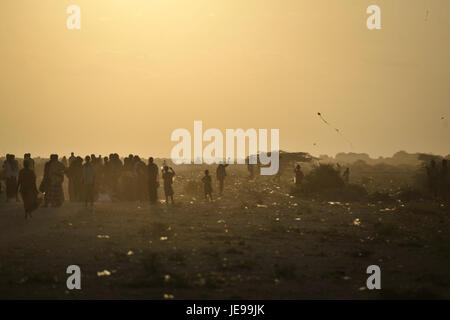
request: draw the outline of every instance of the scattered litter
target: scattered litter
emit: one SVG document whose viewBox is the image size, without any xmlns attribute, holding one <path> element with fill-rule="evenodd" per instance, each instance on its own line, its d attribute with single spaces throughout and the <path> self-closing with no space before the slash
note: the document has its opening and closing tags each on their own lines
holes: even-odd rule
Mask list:
<svg viewBox="0 0 450 320">
<path fill-rule="evenodd" d="M 111 272 L 107 270 L 103 270 L 105 271 L 101 271 L 97 272 L 97 276 L 101 277 L 104 276 L 110 276 L 111 274 Z"/>
</svg>

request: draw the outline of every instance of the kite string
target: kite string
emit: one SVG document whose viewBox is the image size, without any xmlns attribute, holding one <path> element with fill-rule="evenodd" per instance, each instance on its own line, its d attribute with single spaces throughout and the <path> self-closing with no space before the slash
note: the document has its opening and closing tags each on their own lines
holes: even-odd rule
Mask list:
<svg viewBox="0 0 450 320">
<path fill-rule="evenodd" d="M 320 117 L 323 122 L 332 128 L 350 145 L 351 149 L 353 149 L 353 143 L 341 133 L 339 129 L 333 126 L 326 120 L 325 119 L 320 112 L 318 112 L 318 116 Z"/>
</svg>

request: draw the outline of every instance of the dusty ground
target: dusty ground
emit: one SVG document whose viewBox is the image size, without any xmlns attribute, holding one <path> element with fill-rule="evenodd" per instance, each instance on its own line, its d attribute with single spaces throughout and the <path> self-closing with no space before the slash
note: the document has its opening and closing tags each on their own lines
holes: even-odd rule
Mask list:
<svg viewBox="0 0 450 320">
<path fill-rule="evenodd" d="M 326 201 L 293 198 L 282 188 L 270 183 L 257 187 L 248 183 L 240 186 L 248 193 L 229 191 L 228 195 L 211 203 L 184 195 L 178 189 L 175 206 L 141 204 L 137 202 L 129 203 L 97 203 L 93 211 L 86 210 L 79 204 L 66 202 L 62 208 L 40 208 L 31 220 L 24 220 L 21 204 L 0 202 L 0 298 L 9 298 L 158 299 L 170 298 L 181 299 L 308 299 L 314 298 L 343 299 L 450 298 L 450 209 L 439 202 L 330 203 Z M 71 264 L 80 265 L 82 272 L 82 290 L 69 292 L 66 288 L 66 268 Z M 365 290 L 366 269 L 371 264 L 380 265 L 382 274 L 382 290 Z M 109 271 L 109 275 L 97 275 L 105 270 Z"/>
</svg>

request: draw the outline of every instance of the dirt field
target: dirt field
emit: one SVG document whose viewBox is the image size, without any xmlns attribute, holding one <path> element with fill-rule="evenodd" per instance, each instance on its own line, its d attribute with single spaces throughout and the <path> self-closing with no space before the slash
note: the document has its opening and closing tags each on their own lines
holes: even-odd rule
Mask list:
<svg viewBox="0 0 450 320">
<path fill-rule="evenodd" d="M 22 204 L 0 202 L 0 299 L 18 298 L 113 299 L 345 299 L 450 298 L 450 209 L 439 202 L 363 202 L 341 203 L 295 198 L 277 185 L 268 183 L 258 186 L 258 191 L 252 191 L 256 186 L 249 183 L 243 187 L 254 196 L 229 190 L 226 196 L 211 203 L 177 192 L 175 206 L 161 204 L 154 206 L 144 203 L 97 203 L 92 211 L 84 209 L 82 204 L 66 202 L 62 208 L 40 208 L 30 220 L 24 220 Z M 80 265 L 82 274 L 82 289 L 70 291 L 66 289 L 66 268 L 70 265 Z M 381 290 L 366 290 L 366 268 L 373 264 L 381 266 Z"/>
</svg>

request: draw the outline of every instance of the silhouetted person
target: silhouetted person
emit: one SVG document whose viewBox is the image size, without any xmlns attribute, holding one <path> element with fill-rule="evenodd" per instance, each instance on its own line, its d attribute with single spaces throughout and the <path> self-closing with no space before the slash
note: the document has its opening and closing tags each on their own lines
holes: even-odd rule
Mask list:
<svg viewBox="0 0 450 320">
<path fill-rule="evenodd" d="M 219 190 L 221 195 L 223 193 L 224 185 L 224 181 L 227 175 L 226 172 L 226 167 L 229 165 L 220 163 L 217 168 L 216 171 L 216 177 L 219 183 Z"/>
<path fill-rule="evenodd" d="M 23 167 L 25 167 L 25 161 L 28 161 L 29 163 L 29 169 L 34 170 L 35 168 L 35 163 L 33 159 L 32 160 L 31 155 L 30 153 L 26 153 L 25 155 L 24 153 Z"/>
<path fill-rule="evenodd" d="M 147 171 L 148 187 L 149 197 L 150 203 L 154 204 L 155 203 L 157 202 L 157 188 L 159 187 L 158 176 L 158 167 L 154 162 L 153 156 L 149 158 L 149 159 Z"/>
<path fill-rule="evenodd" d="M 20 170 L 19 175 L 18 184 L 18 188 L 22 198 L 24 206 L 25 212 L 25 218 L 32 217 L 31 213 L 39 207 L 40 203 L 37 196 L 38 192 L 36 184 L 36 176 L 34 172 L 31 168 L 32 161 L 28 160 L 24 160 L 24 168 Z"/>
<path fill-rule="evenodd" d="M 296 187 L 300 187 L 302 183 L 304 176 L 303 171 L 302 173 L 301 167 L 298 163 L 294 171 L 295 177 L 295 183 Z"/>
<path fill-rule="evenodd" d="M 135 196 L 135 176 L 133 159 L 133 155 L 131 153 L 128 157 L 124 158 L 124 163 L 122 173 L 120 179 L 120 196 L 122 200 L 130 201 L 134 200 Z"/>
<path fill-rule="evenodd" d="M 63 156 L 61 160 L 61 162 L 67 169 L 68 165 L 68 161 L 66 157 L 67 156 Z"/>
<path fill-rule="evenodd" d="M 84 198 L 85 206 L 88 207 L 89 203 L 91 207 L 93 207 L 93 202 L 94 204 L 95 194 L 96 171 L 92 162 L 89 156 L 85 156 L 85 163 L 83 166 L 83 182 Z"/>
<path fill-rule="evenodd" d="M 167 166 L 166 160 L 164 158 L 161 168 L 162 173 L 164 171 L 164 167 Z"/>
<path fill-rule="evenodd" d="M 349 183 L 350 173 L 350 169 L 347 167 L 344 172 L 342 176 L 345 183 L 347 184 Z"/>
<path fill-rule="evenodd" d="M 98 200 L 100 191 L 101 183 L 102 185 L 102 174 L 103 166 L 102 159 L 101 155 L 97 156 L 93 155 L 94 156 L 93 160 L 91 157 L 91 163 L 95 171 L 96 175 L 95 179 L 94 192 L 94 201 Z"/>
<path fill-rule="evenodd" d="M 202 177 L 202 181 L 204 185 L 204 189 L 205 199 L 208 200 L 208 195 L 211 201 L 213 200 L 212 193 L 212 179 L 210 175 L 209 174 L 209 170 L 205 170 L 205 174 L 203 178 Z"/>
<path fill-rule="evenodd" d="M 170 203 L 169 202 L 169 196 L 172 201 L 173 205 L 174 201 L 173 197 L 174 193 L 172 185 L 173 183 L 173 178 L 175 174 L 174 170 L 166 165 L 163 169 L 162 177 L 164 182 L 164 189 L 166 200 L 166 204 Z"/>
<path fill-rule="evenodd" d="M 112 183 L 111 180 L 111 167 L 109 158 L 105 156 L 103 159 L 103 166 L 101 172 L 101 186 L 99 186 L 99 187 L 103 193 L 104 192 L 110 196 L 112 195 L 111 188 Z"/>
<path fill-rule="evenodd" d="M 15 198 L 18 202 L 17 182 L 19 171 L 19 166 L 18 162 L 15 158 L 15 156 L 11 154 L 7 154 L 6 159 L 3 165 L 4 170 L 4 174 L 6 186 L 6 200 L 7 202 L 11 199 Z"/>
<path fill-rule="evenodd" d="M 439 175 L 435 160 L 433 158 L 430 162 L 430 164 L 427 168 L 428 183 L 430 191 L 433 197 L 437 197 L 438 185 L 438 175 Z"/>
<path fill-rule="evenodd" d="M 120 185 L 121 177 L 123 170 L 123 164 L 118 154 L 116 153 L 115 153 L 110 155 L 110 168 L 111 180 L 112 198 L 115 199 L 119 199 L 121 198 L 120 189 Z"/>
<path fill-rule="evenodd" d="M 145 201 L 147 197 L 148 193 L 147 188 L 147 169 L 145 163 L 141 160 L 139 156 L 135 155 L 133 161 L 134 161 L 135 185 L 135 198 L 140 201 Z"/>
<path fill-rule="evenodd" d="M 40 192 L 44 193 L 44 203 L 43 207 L 48 207 L 49 203 L 49 195 L 48 191 L 50 183 L 49 173 L 49 169 L 50 161 L 47 161 L 44 165 L 44 169 L 43 178 L 40 184 L 39 189 Z"/>
<path fill-rule="evenodd" d="M 74 154 L 74 152 L 71 152 L 71 156 L 69 158 L 69 167 L 73 161 L 77 158 Z"/>
<path fill-rule="evenodd" d="M 48 163 L 47 181 L 48 185 L 46 187 L 46 203 L 56 207 L 60 207 L 63 204 L 64 200 L 63 184 L 64 180 L 65 168 L 63 164 L 58 160 L 58 155 L 52 154 Z"/>
<path fill-rule="evenodd" d="M 68 187 L 69 197 L 71 202 L 80 201 L 84 198 L 82 194 L 82 163 L 83 161 L 81 157 L 75 157 L 70 163 L 69 167 L 66 171 L 66 174 L 69 180 Z"/>
</svg>

